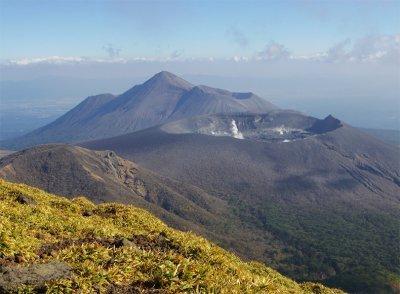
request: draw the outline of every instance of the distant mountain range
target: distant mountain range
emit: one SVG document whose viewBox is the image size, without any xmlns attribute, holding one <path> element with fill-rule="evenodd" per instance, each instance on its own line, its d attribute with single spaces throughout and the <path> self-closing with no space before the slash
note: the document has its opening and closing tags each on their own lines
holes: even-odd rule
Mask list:
<svg viewBox="0 0 400 294">
<path fill-rule="evenodd" d="M 203 86 L 195 86 L 169 72 L 160 72 L 144 83 L 140 85 L 135 86 L 119 96 L 108 94 L 103 94 L 89 97 L 74 108 L 53 122 L 21 137 L 1 142 L 0 146 L 13 150 L 51 142 L 75 142 L 110 137 L 131 132 L 178 119 L 199 115 L 218 113 L 227 113 L 250 112 L 261 113 L 278 108 L 267 101 L 251 93 L 234 93 L 224 90 Z"/>
<path fill-rule="evenodd" d="M 366 293 L 396 293 L 398 289 L 398 254 L 400 215 L 400 180 L 399 149 L 361 131 L 330 115 L 321 120 L 296 111 L 282 110 L 252 93 L 236 93 L 204 86 L 194 86 L 170 73 L 162 72 L 145 82 L 118 96 L 104 94 L 90 97 L 52 123 L 15 140 L 2 142 L 1 146 L 18 149 L 44 143 L 68 142 L 79 146 L 56 144 L 37 146 L 0 158 L 0 177 L 15 182 L 21 182 L 69 197 L 85 194 L 97 203 L 113 201 L 138 205 L 149 210 L 175 228 L 197 232 L 245 258 L 259 260 L 299 281 L 318 281 L 353 292 Z"/>
</svg>

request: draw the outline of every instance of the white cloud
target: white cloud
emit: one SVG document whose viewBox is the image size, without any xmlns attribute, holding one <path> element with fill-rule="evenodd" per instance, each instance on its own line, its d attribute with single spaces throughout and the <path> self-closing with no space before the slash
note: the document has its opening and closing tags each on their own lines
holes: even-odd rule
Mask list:
<svg viewBox="0 0 400 294">
<path fill-rule="evenodd" d="M 129 61 L 123 58 L 105 59 L 96 59 L 85 57 L 63 56 L 46 56 L 48 57 L 25 58 L 17 59 L 13 59 L 5 61 L 2 65 L 6 65 L 25 66 L 39 64 L 49 64 L 60 65 L 73 64 L 96 63 L 125 63 Z M 133 59 L 134 61 L 145 60 L 147 59 L 138 57 Z"/>
<path fill-rule="evenodd" d="M 249 58 L 245 56 L 233 56 L 232 59 L 233 61 L 238 62 L 244 62 L 249 60 Z"/>
<path fill-rule="evenodd" d="M 317 53 L 298 55 L 292 55 L 291 54 L 290 59 L 294 60 L 315 61 L 321 61 L 325 60 L 327 56 L 327 52 L 317 52 Z"/>
<path fill-rule="evenodd" d="M 350 53 L 350 57 L 356 60 L 361 61 L 373 61 L 380 60 L 399 63 L 400 61 L 400 34 L 395 35 L 382 35 L 368 36 L 358 40 L 354 43 L 353 47 Z"/>
<path fill-rule="evenodd" d="M 345 61 L 348 57 L 347 58 L 348 52 L 348 48 L 351 44 L 351 40 L 350 39 L 346 39 L 346 40 L 340 42 L 328 49 L 328 50 L 324 55 L 324 60 L 327 61 L 331 62 L 340 61 Z"/>
<path fill-rule="evenodd" d="M 8 60 L 6 63 L 14 65 L 27 65 L 41 63 L 61 64 L 72 63 L 80 63 L 86 61 L 87 59 L 83 57 L 71 57 L 53 56 L 49 56 L 47 57 L 31 58 L 27 58 Z"/>
<path fill-rule="evenodd" d="M 364 63 L 372 62 L 375 63 L 392 63 L 396 64 L 400 63 L 400 34 L 395 35 L 370 35 L 356 40 L 346 39 L 334 45 L 324 52 L 320 52 L 302 55 L 292 55 L 288 57 L 293 60 L 301 60 L 316 61 L 332 63 L 355 63 L 353 62 Z M 259 52 L 259 56 L 264 54 L 269 57 L 282 56 L 280 52 L 284 52 L 284 57 L 287 57 L 288 51 L 284 49 L 283 45 L 274 43 L 268 46 L 266 50 Z"/>
<path fill-rule="evenodd" d="M 279 43 L 275 42 L 272 42 L 268 43 L 264 50 L 261 51 L 257 53 L 257 57 L 260 59 L 269 60 L 278 60 L 287 59 L 290 57 L 290 53 L 287 48 L 283 45 Z"/>
<path fill-rule="evenodd" d="M 182 59 L 181 56 L 183 55 L 182 51 L 177 50 L 172 52 L 169 56 L 165 57 L 141 57 L 141 56 L 129 58 L 116 57 L 112 58 L 91 58 L 87 57 L 65 56 L 58 56 L 36 57 L 30 58 L 12 59 L 6 60 L 1 62 L 0 65 L 5 66 L 25 66 L 43 64 L 53 65 L 94 64 L 120 64 L 136 62 L 157 62 L 195 60 L 201 60 L 196 58 L 188 59 Z M 211 57 L 205 59 L 209 60 L 215 60 Z"/>
<path fill-rule="evenodd" d="M 346 39 L 334 45 L 326 51 L 300 55 L 291 52 L 282 44 L 275 42 L 268 43 L 264 49 L 251 56 L 238 55 L 228 59 L 211 57 L 182 57 L 182 51 L 175 50 L 169 55 L 165 57 L 143 57 L 123 58 L 119 57 L 109 58 L 97 58 L 66 56 L 54 56 L 16 59 L 3 61 L 0 65 L 5 66 L 26 66 L 38 64 L 53 64 L 57 65 L 72 64 L 93 64 L 97 63 L 112 64 L 120 64 L 136 62 L 163 62 L 176 61 L 182 62 L 186 61 L 195 62 L 209 61 L 207 62 L 229 61 L 233 61 L 237 63 L 243 62 L 262 61 L 274 61 L 279 60 L 288 61 L 294 61 L 336 63 L 375 63 L 396 64 L 400 64 L 400 34 L 395 35 L 380 35 L 368 36 L 355 40 Z"/>
<path fill-rule="evenodd" d="M 333 46 L 327 51 L 326 61 L 331 62 L 383 62 L 400 63 L 400 34 L 396 35 L 372 35 L 364 37 L 353 42 L 348 39 Z"/>
<path fill-rule="evenodd" d="M 183 55 L 183 51 L 178 50 L 174 50 L 167 58 L 167 60 L 176 60 L 181 59 L 179 58 Z"/>
</svg>

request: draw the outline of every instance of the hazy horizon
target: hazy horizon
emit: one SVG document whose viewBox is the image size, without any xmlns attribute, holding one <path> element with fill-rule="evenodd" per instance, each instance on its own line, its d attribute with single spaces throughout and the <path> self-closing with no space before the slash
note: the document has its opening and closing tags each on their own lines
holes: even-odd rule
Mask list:
<svg viewBox="0 0 400 294">
<path fill-rule="evenodd" d="M 400 129 L 399 115 L 400 109 L 400 62 L 399 1 L 369 1 L 327 2 L 291 1 L 268 2 L 258 1 L 246 3 L 165 1 L 154 4 L 136 1 L 99 1 L 93 2 L 43 1 L 39 3 L 4 1 L 0 4 L 1 20 L 0 85 L 2 126 L 18 126 L 16 134 L 47 123 L 74 106 L 88 96 L 105 92 L 119 94 L 162 70 L 170 71 L 196 84 L 205 84 L 234 91 L 252 91 L 283 108 L 291 108 L 319 117 L 332 114 L 357 127 L 388 129 Z M 20 121 L 29 121 L 28 126 L 22 126 Z"/>
</svg>

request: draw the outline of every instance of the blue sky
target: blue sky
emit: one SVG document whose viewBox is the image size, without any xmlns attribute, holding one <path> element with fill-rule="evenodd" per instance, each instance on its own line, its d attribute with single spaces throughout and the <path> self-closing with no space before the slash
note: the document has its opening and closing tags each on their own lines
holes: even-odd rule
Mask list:
<svg viewBox="0 0 400 294">
<path fill-rule="evenodd" d="M 325 52 L 346 39 L 355 40 L 374 35 L 394 35 L 399 33 L 400 1 L 157 1 L 8 1 L 2 0 L 0 4 L 1 16 L 1 35 L 0 56 L 1 60 L 54 56 L 82 56 L 92 58 L 111 58 L 117 57 L 127 58 L 146 57 L 163 58 L 171 56 L 185 58 L 229 58 L 233 56 L 253 56 L 275 41 L 292 53 L 298 55 Z"/>
</svg>

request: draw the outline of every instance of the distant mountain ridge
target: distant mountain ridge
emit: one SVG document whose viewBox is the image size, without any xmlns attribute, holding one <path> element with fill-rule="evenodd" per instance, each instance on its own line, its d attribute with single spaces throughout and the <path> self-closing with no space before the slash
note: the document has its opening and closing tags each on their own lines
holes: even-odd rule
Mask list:
<svg viewBox="0 0 400 294">
<path fill-rule="evenodd" d="M 241 112 L 258 113 L 266 112 L 278 107 L 252 93 L 234 93 L 224 90 L 203 86 L 195 86 L 171 73 L 164 71 L 155 75 L 141 85 L 137 85 L 120 95 L 104 94 L 89 97 L 65 114 L 53 122 L 21 137 L 0 142 L 0 145 L 9 149 L 19 149 L 35 145 L 47 143 L 74 142 L 105 138 L 123 134 L 153 126 L 177 119 L 199 115 L 219 113 L 237 113 Z"/>
</svg>

